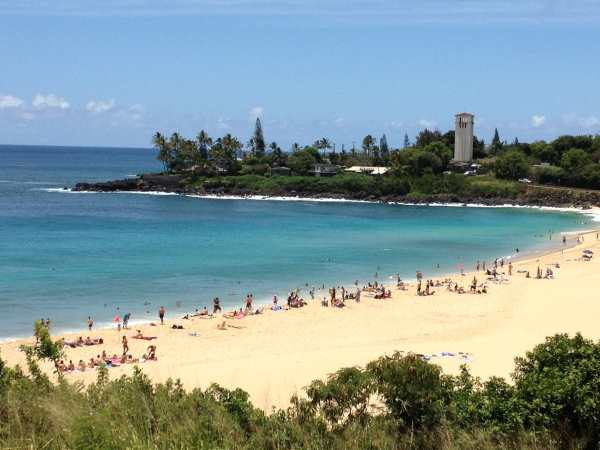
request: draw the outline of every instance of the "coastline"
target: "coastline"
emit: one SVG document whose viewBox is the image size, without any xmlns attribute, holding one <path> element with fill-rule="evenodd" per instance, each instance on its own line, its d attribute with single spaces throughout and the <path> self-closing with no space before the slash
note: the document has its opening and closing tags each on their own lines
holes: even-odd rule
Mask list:
<svg viewBox="0 0 600 450">
<path fill-rule="evenodd" d="M 492 208 L 515 208 L 536 209 L 544 211 L 567 212 L 574 212 L 592 216 L 594 222 L 600 222 L 600 207 L 554 206 L 548 206 L 532 204 L 509 203 L 495 203 L 451 202 L 409 202 L 378 200 L 364 200 L 339 197 L 315 197 L 293 196 L 247 195 L 215 194 L 195 194 L 179 192 L 115 190 L 116 191 L 78 190 L 65 187 L 61 188 L 41 188 L 40 190 L 47 192 L 82 194 L 122 194 L 168 196 L 178 196 L 211 200 L 237 200 L 260 201 L 305 202 L 342 203 L 377 204 L 423 207 Z"/>
<path fill-rule="evenodd" d="M 165 326 L 138 325 L 145 335 L 157 335 L 158 361 L 141 364 L 141 368 L 155 381 L 165 381 L 168 377 L 181 378 L 186 388 L 205 387 L 212 382 L 248 390 L 256 404 L 268 411 L 271 406 L 285 407 L 292 394 L 299 393 L 312 379 L 321 378 L 342 367 L 362 364 L 395 350 L 411 351 L 430 355 L 442 352 L 469 352 L 469 366 L 474 374 L 486 378 L 493 375 L 509 376 L 513 359 L 551 333 L 581 331 L 589 338 L 600 339 L 594 318 L 600 313 L 600 307 L 595 300 L 593 283 L 599 266 L 598 258 L 586 263 L 575 260 L 583 248 L 591 248 L 600 257 L 600 245 L 595 231 L 585 235 L 585 242 L 560 251 L 551 251 L 541 255 L 526 255 L 516 262 L 511 282 L 503 285 L 490 284 L 489 293 L 484 295 L 456 294 L 443 290 L 430 297 L 416 297 L 414 284 L 406 291 L 393 290 L 392 300 L 375 300 L 365 295 L 360 305 L 350 301 L 347 308 L 322 308 L 317 299 L 304 308 L 282 312 L 266 311 L 264 315 L 230 321 L 243 328 L 223 331 L 215 329 L 220 319 L 183 320 L 170 318 Z M 112 328 L 90 332 L 84 331 L 63 335 L 68 338 L 83 336 L 103 337 L 108 354 L 119 351 L 121 334 Z M 556 262 L 561 265 L 554 280 L 526 279 L 518 270 L 533 270 L 536 265 L 545 266 Z M 1 357 L 10 364 L 23 364 L 24 357 L 17 347 L 31 339 L 0 343 Z M 464 360 L 451 357 L 432 357 L 432 361 L 450 373 L 456 373 Z M 100 346 L 67 349 L 68 358 L 85 360 L 101 351 Z M 95 379 L 95 371 L 67 374 L 67 379 L 89 383 Z M 452 278 L 467 287 L 474 273 L 468 270 L 462 278 L 459 274 L 442 275 L 437 279 Z M 132 364 L 109 370 L 111 378 L 132 372 Z M 133 354 L 140 356 L 148 343 L 130 340 Z M 186 330 L 172 330 L 168 327 L 174 323 L 185 325 Z M 545 288 L 550 282 L 554 289 Z M 133 330 L 124 333 L 130 337 Z"/>
</svg>

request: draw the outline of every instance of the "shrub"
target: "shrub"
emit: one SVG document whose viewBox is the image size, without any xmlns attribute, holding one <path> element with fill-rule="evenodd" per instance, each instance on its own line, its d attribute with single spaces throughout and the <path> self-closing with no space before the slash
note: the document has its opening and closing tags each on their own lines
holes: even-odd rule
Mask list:
<svg viewBox="0 0 600 450">
<path fill-rule="evenodd" d="M 391 356 L 386 356 L 367 364 L 367 372 L 374 378 L 374 390 L 381 396 L 389 414 L 395 419 L 399 429 L 419 429 L 433 427 L 440 425 L 445 416 L 446 406 L 450 403 L 451 393 L 451 384 L 446 376 L 442 375 L 439 367 L 426 362 L 416 355 L 403 356 L 399 352 Z"/>
<path fill-rule="evenodd" d="M 499 156 L 496 161 L 495 168 L 496 175 L 500 178 L 516 180 L 527 176 L 529 169 L 529 165 L 526 156 L 521 151 L 515 150 L 511 150 Z"/>
<path fill-rule="evenodd" d="M 571 338 L 564 333 L 546 339 L 546 342 L 537 346 L 523 358 L 517 358 L 514 376 L 517 398 L 525 404 L 526 413 L 524 417 L 529 426 L 544 429 L 553 429 L 565 434 L 584 437 L 591 442 L 600 442 L 600 345 L 585 339 L 579 334 Z"/>
</svg>

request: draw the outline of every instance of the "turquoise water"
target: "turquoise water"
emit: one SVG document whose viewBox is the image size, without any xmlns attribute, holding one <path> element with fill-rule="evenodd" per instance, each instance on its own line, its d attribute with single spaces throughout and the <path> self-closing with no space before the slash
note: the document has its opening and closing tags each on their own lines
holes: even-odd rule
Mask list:
<svg viewBox="0 0 600 450">
<path fill-rule="evenodd" d="M 296 202 L 205 199 L 158 195 L 54 192 L 53 188 L 72 186 L 75 182 L 121 178 L 141 172 L 160 169 L 150 149 L 127 149 L 0 146 L 0 338 L 30 335 L 33 320 L 48 316 L 59 330 L 83 328 L 88 315 L 108 324 L 116 312 L 132 312 L 132 320 L 154 319 L 159 305 L 164 305 L 171 316 L 207 304 L 218 295 L 226 306 L 239 306 L 248 291 L 261 301 L 300 287 L 371 281 L 376 273 L 380 281 L 396 273 L 411 278 L 418 268 L 427 275 L 457 270 L 461 263 L 470 268 L 476 260 L 511 255 L 516 247 L 525 250 L 543 249 L 559 240 L 549 241 L 548 232 L 593 228 L 590 218 L 580 214 L 547 212 L 532 209 L 429 207 L 350 203 Z"/>
</svg>

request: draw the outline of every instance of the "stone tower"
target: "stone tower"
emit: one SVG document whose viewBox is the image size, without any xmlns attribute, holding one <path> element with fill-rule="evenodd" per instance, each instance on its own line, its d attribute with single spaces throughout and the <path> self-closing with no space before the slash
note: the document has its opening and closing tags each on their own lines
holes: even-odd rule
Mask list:
<svg viewBox="0 0 600 450">
<path fill-rule="evenodd" d="M 474 125 L 474 115 L 470 113 L 459 113 L 455 115 L 455 138 L 454 161 L 459 162 L 470 162 L 473 158 L 473 147 Z"/>
</svg>

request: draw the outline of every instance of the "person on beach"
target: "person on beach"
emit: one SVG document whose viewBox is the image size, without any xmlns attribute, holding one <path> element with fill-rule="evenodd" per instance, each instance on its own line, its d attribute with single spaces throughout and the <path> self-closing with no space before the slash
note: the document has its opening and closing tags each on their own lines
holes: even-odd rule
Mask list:
<svg viewBox="0 0 600 450">
<path fill-rule="evenodd" d="M 128 341 L 126 336 L 125 335 L 122 338 L 122 342 L 123 352 L 124 356 L 129 350 Z"/>
<path fill-rule="evenodd" d="M 252 311 L 252 305 L 253 301 L 252 294 L 248 294 L 246 298 L 246 312 L 248 312 Z"/>
<path fill-rule="evenodd" d="M 130 313 L 126 313 L 123 318 L 123 329 L 128 329 L 128 323 L 130 319 L 131 315 Z"/>
<path fill-rule="evenodd" d="M 88 316 L 88 322 L 87 320 L 88 327 L 88 331 L 90 331 L 91 333 L 93 326 L 93 321 L 91 317 L 92 316 Z"/>
<path fill-rule="evenodd" d="M 121 329 L 121 319 L 119 315 L 120 314 L 116 314 L 114 318 L 113 317 L 113 322 L 117 324 L 117 329 L 120 333 Z"/>
<path fill-rule="evenodd" d="M 162 326 L 164 323 L 164 319 L 166 310 L 165 310 L 164 306 L 160 306 L 159 311 L 159 318 Z"/>
<path fill-rule="evenodd" d="M 218 297 L 217 297 L 213 299 L 213 314 L 215 314 L 218 312 L 222 312 L 222 309 L 220 305 L 220 301 Z"/>
<path fill-rule="evenodd" d="M 513 267 L 512 262 L 509 262 L 508 269 L 508 275 L 511 276 L 512 276 L 512 271 Z"/>
</svg>

